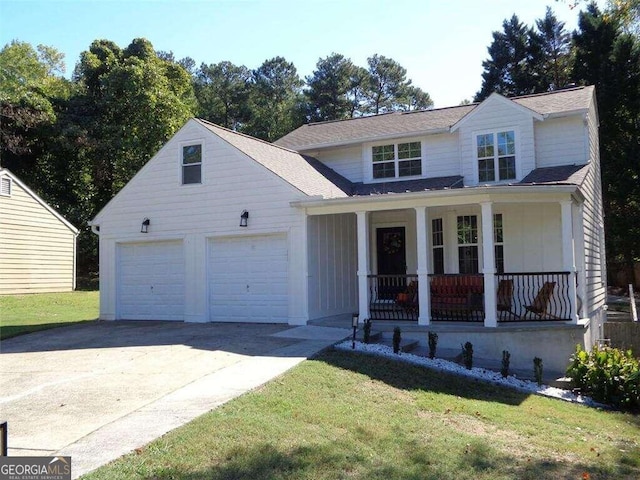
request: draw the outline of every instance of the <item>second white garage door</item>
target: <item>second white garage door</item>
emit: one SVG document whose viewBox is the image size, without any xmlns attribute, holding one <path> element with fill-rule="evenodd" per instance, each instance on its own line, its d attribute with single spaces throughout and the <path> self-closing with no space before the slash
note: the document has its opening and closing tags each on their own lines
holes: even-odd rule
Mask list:
<svg viewBox="0 0 640 480">
<path fill-rule="evenodd" d="M 209 240 L 209 304 L 211 321 L 226 322 L 286 323 L 288 319 L 288 267 L 287 240 L 285 235 L 270 235 L 219 239 Z"/>
</svg>

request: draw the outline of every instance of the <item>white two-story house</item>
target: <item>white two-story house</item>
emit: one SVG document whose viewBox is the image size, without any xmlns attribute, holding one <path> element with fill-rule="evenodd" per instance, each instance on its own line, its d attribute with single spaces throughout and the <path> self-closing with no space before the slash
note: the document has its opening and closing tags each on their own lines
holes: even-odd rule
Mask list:
<svg viewBox="0 0 640 480">
<path fill-rule="evenodd" d="M 576 343 L 588 348 L 600 336 L 605 314 L 605 263 L 597 113 L 593 87 L 577 87 L 550 93 L 508 99 L 495 93 L 481 103 L 423 111 L 403 112 L 305 125 L 271 144 L 195 119 L 189 121 L 91 222 L 100 237 L 101 319 L 280 322 L 298 325 L 345 317 L 356 311 L 362 319 L 406 322 L 440 332 L 441 345 L 473 342 L 478 354 L 499 356 L 503 349 L 511 350 L 513 366 L 528 366 L 534 356 L 540 356 L 550 368 L 563 369 Z"/>
</svg>

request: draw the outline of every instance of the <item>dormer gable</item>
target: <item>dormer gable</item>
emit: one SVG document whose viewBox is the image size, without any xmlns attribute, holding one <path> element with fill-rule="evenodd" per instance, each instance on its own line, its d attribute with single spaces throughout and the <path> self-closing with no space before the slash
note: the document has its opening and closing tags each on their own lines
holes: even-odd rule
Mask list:
<svg viewBox="0 0 640 480">
<path fill-rule="evenodd" d="M 534 119 L 540 121 L 544 121 L 544 116 L 539 113 L 509 99 L 499 94 L 494 92 L 474 109 L 469 112 L 449 128 L 451 132 L 455 132 L 475 118 L 490 110 L 506 106 L 513 108 L 518 111 L 530 115 Z"/>
</svg>

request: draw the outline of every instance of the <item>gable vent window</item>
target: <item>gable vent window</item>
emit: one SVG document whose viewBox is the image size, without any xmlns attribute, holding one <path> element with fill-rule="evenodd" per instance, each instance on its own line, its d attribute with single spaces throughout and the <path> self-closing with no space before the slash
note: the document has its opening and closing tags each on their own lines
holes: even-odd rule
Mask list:
<svg viewBox="0 0 640 480">
<path fill-rule="evenodd" d="M 421 142 L 412 142 L 374 146 L 372 147 L 373 179 L 394 178 L 416 176 L 422 175 L 422 159 Z"/>
<path fill-rule="evenodd" d="M 195 145 L 190 145 L 182 147 L 182 158 L 181 162 L 182 166 L 182 185 L 191 184 L 201 184 L 202 154 L 202 145 L 197 144 Z"/>
<path fill-rule="evenodd" d="M 516 178 L 516 158 L 515 131 L 507 131 L 481 134 L 476 136 L 476 148 L 478 164 L 478 178 L 479 182 L 493 182 L 498 181 L 511 180 Z"/>
<path fill-rule="evenodd" d="M 0 195 L 9 196 L 11 195 L 11 189 L 12 185 L 11 182 L 11 178 L 5 176 L 1 178 L 0 179 Z"/>
</svg>

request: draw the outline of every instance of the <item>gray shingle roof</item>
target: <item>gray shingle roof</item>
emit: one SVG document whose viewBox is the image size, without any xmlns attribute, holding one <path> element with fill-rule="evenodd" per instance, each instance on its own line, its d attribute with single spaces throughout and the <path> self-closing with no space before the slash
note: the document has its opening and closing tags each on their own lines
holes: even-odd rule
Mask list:
<svg viewBox="0 0 640 480">
<path fill-rule="evenodd" d="M 368 184 L 358 183 L 353 184 L 352 196 L 361 196 L 394 193 L 399 193 L 416 192 L 432 190 L 439 190 L 451 188 L 463 188 L 463 176 L 448 176 L 442 177 L 421 179 Z"/>
<path fill-rule="evenodd" d="M 590 168 L 590 164 L 585 165 L 572 165 L 538 168 L 533 170 L 517 184 L 521 185 L 544 184 L 570 184 L 579 186 L 583 183 Z"/>
<path fill-rule="evenodd" d="M 277 145 L 300 151 L 331 145 L 355 143 L 381 138 L 397 136 L 406 136 L 447 129 L 476 108 L 478 104 L 467 105 L 429 110 L 405 112 L 398 112 L 338 121 L 314 123 L 304 125 L 274 142 Z M 572 88 L 552 92 L 511 98 L 512 101 L 543 115 L 561 114 L 563 112 L 588 109 L 593 95 L 593 86 Z"/>
<path fill-rule="evenodd" d="M 345 191 L 340 188 L 341 180 L 337 178 L 338 174 L 331 175 L 328 167 L 319 166 L 320 162 L 309 157 L 305 157 L 295 152 L 216 125 L 202 119 L 194 119 L 201 125 L 290 184 L 305 194 L 311 196 L 319 195 L 325 198 L 335 198 L 346 197 L 350 191 Z"/>
</svg>

